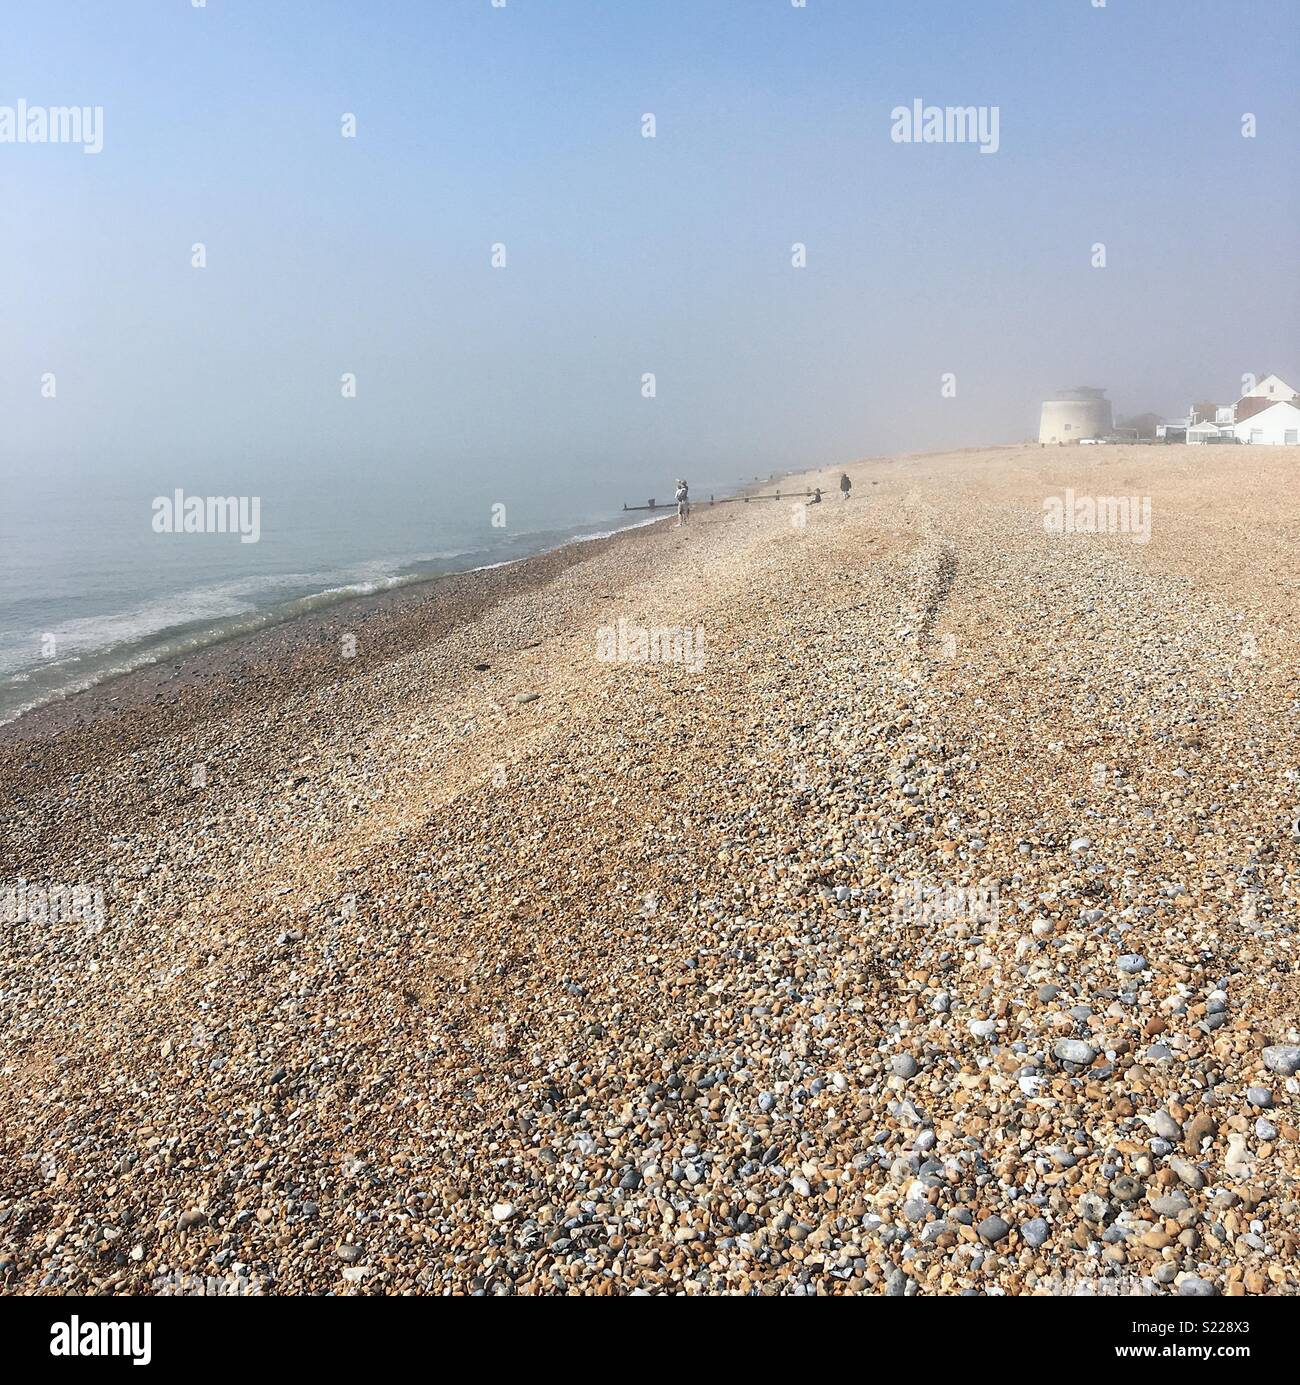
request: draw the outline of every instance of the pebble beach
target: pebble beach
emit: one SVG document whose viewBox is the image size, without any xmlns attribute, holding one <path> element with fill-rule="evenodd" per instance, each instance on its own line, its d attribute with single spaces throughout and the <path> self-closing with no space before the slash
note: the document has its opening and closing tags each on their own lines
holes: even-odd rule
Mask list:
<svg viewBox="0 0 1300 1385">
<path fill-rule="evenodd" d="M 108 684 L 0 727 L 0 891 L 0 1294 L 1272 1295 L 1300 1285 L 1300 677 L 1300 448 L 1026 446 L 859 461 L 845 502 L 835 468 L 785 482 L 826 496 L 725 504 L 504 568 L 437 579 Z M 1052 532 L 1044 502 L 1064 496 L 1149 499 L 1150 532 Z"/>
</svg>

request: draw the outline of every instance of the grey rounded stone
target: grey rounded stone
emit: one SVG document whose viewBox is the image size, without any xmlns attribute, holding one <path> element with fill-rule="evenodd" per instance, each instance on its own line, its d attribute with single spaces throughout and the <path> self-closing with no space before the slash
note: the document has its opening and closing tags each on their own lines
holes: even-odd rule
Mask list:
<svg viewBox="0 0 1300 1385">
<path fill-rule="evenodd" d="M 1143 1185 L 1138 1179 L 1128 1175 L 1119 1175 L 1110 1183 L 1109 1188 L 1112 1197 L 1121 1202 L 1128 1202 L 1136 1200 L 1144 1191 Z"/>
<path fill-rule="evenodd" d="M 1189 1276 L 1178 1283 L 1178 1296 L 1193 1297 L 1205 1297 L 1214 1296 L 1215 1292 L 1213 1284 L 1208 1280 L 1194 1276 Z"/>
<path fill-rule="evenodd" d="M 1274 1045 L 1265 1048 L 1262 1054 L 1264 1065 L 1267 1069 L 1288 1076 L 1294 1075 L 1300 1068 L 1300 1046 L 1292 1045 Z"/>
<path fill-rule="evenodd" d="M 1188 1198 L 1180 1191 L 1174 1191 L 1163 1195 L 1153 1196 L 1148 1199 L 1150 1207 L 1160 1216 L 1176 1218 L 1190 1206 Z"/>
<path fill-rule="evenodd" d="M 1059 1039 L 1053 1047 L 1053 1053 L 1058 1060 L 1084 1065 L 1090 1064 L 1096 1058 L 1096 1049 L 1080 1039 Z"/>
<path fill-rule="evenodd" d="M 1171 1114 L 1161 1109 L 1148 1119 L 1148 1124 L 1155 1134 L 1169 1141 L 1176 1141 L 1181 1139 L 1182 1133 L 1181 1127 Z"/>
<path fill-rule="evenodd" d="M 977 1233 L 980 1238 L 990 1243 L 995 1243 L 1006 1237 L 1010 1230 L 1009 1224 L 1002 1218 L 996 1215 L 990 1215 L 977 1226 Z"/>
<path fill-rule="evenodd" d="M 1197 1166 L 1180 1157 L 1172 1157 L 1169 1161 L 1169 1166 L 1182 1182 L 1194 1189 L 1198 1190 L 1205 1185 L 1205 1176 Z"/>
<path fill-rule="evenodd" d="M 894 1055 L 891 1061 L 891 1066 L 895 1075 L 904 1079 L 909 1079 L 915 1076 L 919 1070 L 919 1065 L 914 1056 L 909 1053 Z"/>
<path fill-rule="evenodd" d="M 1034 1218 L 1024 1224 L 1021 1228 L 1021 1234 L 1027 1245 L 1035 1249 L 1040 1247 L 1047 1241 L 1049 1234 L 1049 1226 L 1044 1218 Z"/>
<path fill-rule="evenodd" d="M 1261 1109 L 1267 1109 L 1273 1106 L 1274 1100 L 1272 1091 L 1268 1088 L 1253 1086 L 1247 1089 L 1247 1099 L 1250 1104 Z"/>
</svg>

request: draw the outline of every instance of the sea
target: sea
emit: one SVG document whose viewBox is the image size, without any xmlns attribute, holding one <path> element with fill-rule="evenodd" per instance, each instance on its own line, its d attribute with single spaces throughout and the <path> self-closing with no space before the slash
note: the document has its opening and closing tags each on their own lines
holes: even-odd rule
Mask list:
<svg viewBox="0 0 1300 1385">
<path fill-rule="evenodd" d="M 615 494 L 555 492 L 540 483 L 504 505 L 433 483 L 374 487 L 362 476 L 347 486 L 296 481 L 245 498 L 244 521 L 250 521 L 255 497 L 257 541 L 244 542 L 239 532 L 184 531 L 185 499 L 208 494 L 183 488 L 178 509 L 175 489 L 99 477 L 85 481 L 28 471 L 4 477 L 0 522 L 0 725 L 33 708 L 154 662 L 178 660 L 187 654 L 349 599 L 448 573 L 508 564 L 571 542 L 600 538 L 671 514 L 671 480 L 660 485 L 660 513 L 624 509 Z M 733 493 L 738 483 L 692 486 L 692 498 Z"/>
</svg>

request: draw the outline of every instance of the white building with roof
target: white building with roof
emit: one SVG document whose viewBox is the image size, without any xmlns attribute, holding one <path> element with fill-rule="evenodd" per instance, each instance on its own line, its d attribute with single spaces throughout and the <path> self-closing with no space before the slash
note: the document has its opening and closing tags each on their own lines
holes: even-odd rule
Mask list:
<svg viewBox="0 0 1300 1385">
<path fill-rule="evenodd" d="M 1192 445 L 1214 443 L 1225 441 L 1231 442 L 1235 440 L 1232 426 L 1221 425 L 1216 422 L 1204 421 L 1185 428 L 1185 443 Z"/>
<path fill-rule="evenodd" d="M 1269 374 L 1259 381 L 1254 388 L 1244 393 L 1242 398 L 1267 398 L 1277 401 L 1287 401 L 1296 397 L 1297 391 L 1275 374 Z"/>
<path fill-rule="evenodd" d="M 1241 443 L 1260 445 L 1300 445 L 1300 402 L 1293 398 L 1288 400 L 1280 400 L 1253 414 L 1233 426 L 1232 431 Z"/>
</svg>

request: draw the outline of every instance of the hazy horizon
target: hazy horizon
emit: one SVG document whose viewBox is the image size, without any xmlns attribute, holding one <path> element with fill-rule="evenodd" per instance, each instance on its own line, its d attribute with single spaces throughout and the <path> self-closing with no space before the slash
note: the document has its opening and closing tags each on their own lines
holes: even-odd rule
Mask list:
<svg viewBox="0 0 1300 1385">
<path fill-rule="evenodd" d="M 261 5 L 215 1 L 109 10 L 86 2 L 30 7 L 9 16 L 0 65 L 0 103 L 103 106 L 102 151 L 1 143 L 0 256 L 8 267 L 0 369 L 1 461 L 9 478 L 150 476 L 194 487 L 371 477 L 385 489 L 475 488 L 507 502 L 522 492 L 640 494 L 672 472 L 720 480 L 862 456 L 1023 440 L 1035 434 L 1040 400 L 1077 382 L 1105 386 L 1119 415 L 1148 410 L 1176 417 L 1196 398 L 1235 399 L 1243 372 L 1300 375 L 1294 257 L 1300 212 L 1297 3 L 1055 1 L 871 9 L 852 3 L 529 3 Z M 998 148 L 893 141 L 890 111 L 913 103 L 998 108 Z M 357 398 L 340 396 L 344 372 L 356 375 Z"/>
</svg>

